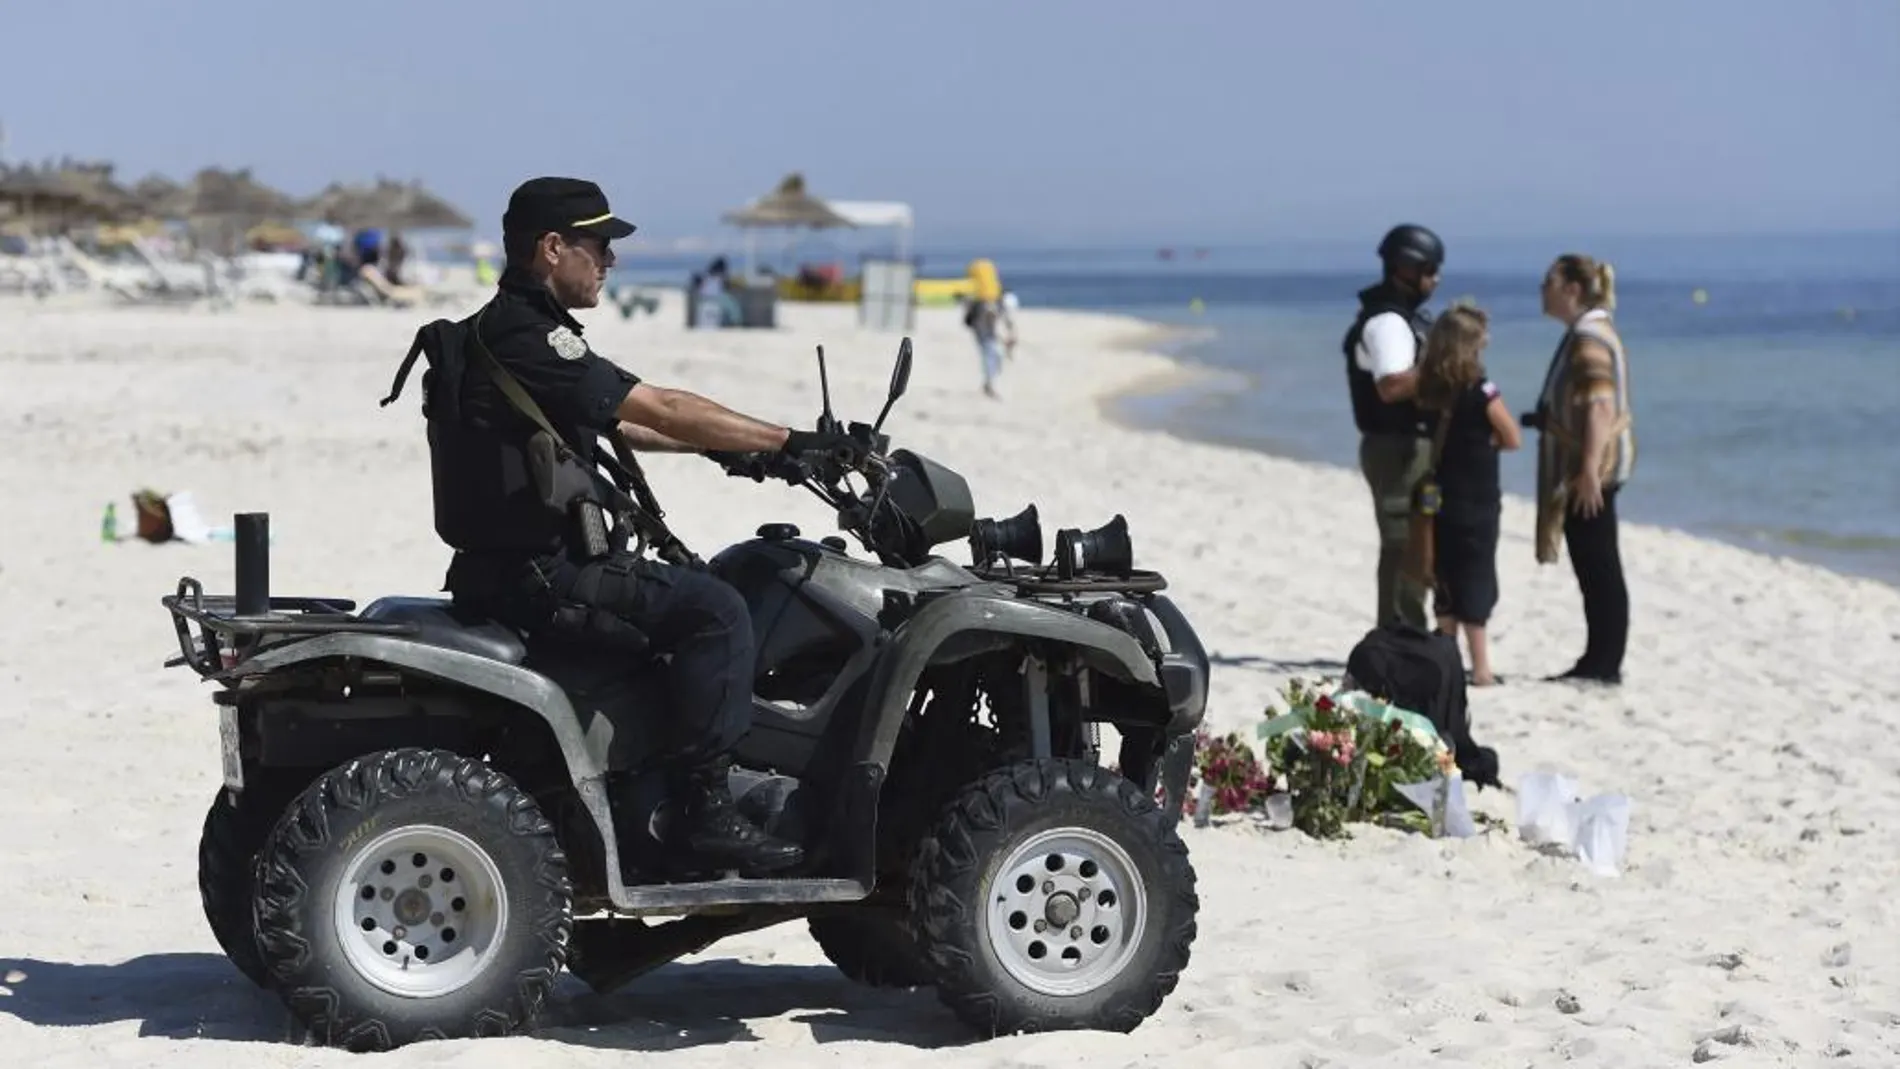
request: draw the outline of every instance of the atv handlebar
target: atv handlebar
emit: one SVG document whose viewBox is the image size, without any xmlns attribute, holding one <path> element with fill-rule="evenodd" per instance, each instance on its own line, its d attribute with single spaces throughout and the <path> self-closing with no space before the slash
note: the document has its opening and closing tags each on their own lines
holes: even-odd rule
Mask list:
<svg viewBox="0 0 1900 1069">
<path fill-rule="evenodd" d="M 767 452 L 706 451 L 702 454 L 721 466 L 729 475 L 761 482 L 768 478 L 780 479 L 791 485 L 800 485 L 816 477 L 824 485 L 835 486 L 850 474 L 856 473 L 876 482 L 889 470 L 889 436 L 880 434 L 867 424 L 853 423 L 847 431 L 840 431 L 852 440 L 853 446 L 794 454 L 781 451 Z"/>
<path fill-rule="evenodd" d="M 876 522 L 885 504 L 892 468 L 889 437 L 880 430 L 893 404 L 906 390 L 912 363 L 911 341 L 907 336 L 901 343 L 883 408 L 874 424 L 855 422 L 845 425 L 832 414 L 822 345 L 818 350 L 823 408 L 816 425 L 818 432 L 845 436 L 851 445 L 800 454 L 777 452 L 743 453 L 708 451 L 702 454 L 720 465 L 730 475 L 762 482 L 769 477 L 807 488 L 836 511 L 840 528 L 856 536 L 868 551 L 888 560 L 900 556 L 894 548 L 884 545 Z M 851 488 L 846 479 L 854 472 L 866 480 L 867 489 L 861 493 Z"/>
</svg>

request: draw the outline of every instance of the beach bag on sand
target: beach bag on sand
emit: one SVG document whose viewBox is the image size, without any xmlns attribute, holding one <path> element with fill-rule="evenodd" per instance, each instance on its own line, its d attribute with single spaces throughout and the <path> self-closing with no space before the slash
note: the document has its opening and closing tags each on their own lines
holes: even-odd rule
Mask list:
<svg viewBox="0 0 1900 1069">
<path fill-rule="evenodd" d="M 1467 707 L 1467 687 L 1462 660 L 1454 637 L 1395 623 L 1370 630 L 1348 655 L 1346 670 L 1356 687 L 1397 706 L 1426 716 L 1452 751 L 1463 778 L 1481 787 L 1498 785 L 1499 760 L 1495 750 L 1475 743 L 1470 734 Z"/>
</svg>

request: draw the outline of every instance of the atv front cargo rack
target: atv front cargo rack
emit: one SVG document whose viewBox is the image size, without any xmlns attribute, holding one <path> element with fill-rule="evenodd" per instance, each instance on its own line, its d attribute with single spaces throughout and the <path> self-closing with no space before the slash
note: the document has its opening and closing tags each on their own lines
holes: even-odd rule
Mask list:
<svg viewBox="0 0 1900 1069">
<path fill-rule="evenodd" d="M 344 598 L 272 597 L 268 590 L 268 513 L 235 514 L 236 594 L 207 596 L 196 577 L 181 577 L 175 592 L 160 599 L 172 616 L 182 657 L 167 661 L 167 667 L 186 663 L 202 676 L 221 675 L 231 667 L 225 655 L 239 656 L 268 635 L 308 635 L 342 632 L 412 636 L 418 629 L 414 623 L 368 620 L 354 615 L 355 602 Z"/>
<path fill-rule="evenodd" d="M 1052 566 L 1031 570 L 1016 570 L 991 566 L 982 568 L 971 567 L 968 571 L 984 580 L 1014 585 L 1020 594 L 1042 596 L 1093 593 L 1147 594 L 1167 589 L 1167 581 L 1160 573 L 1134 569 L 1126 575 L 1087 572 L 1071 577 L 1060 577 Z"/>
</svg>

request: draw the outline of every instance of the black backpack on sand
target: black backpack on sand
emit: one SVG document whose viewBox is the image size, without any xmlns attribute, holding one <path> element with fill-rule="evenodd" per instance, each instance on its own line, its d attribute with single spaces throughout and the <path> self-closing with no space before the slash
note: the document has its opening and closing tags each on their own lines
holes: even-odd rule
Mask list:
<svg viewBox="0 0 1900 1069">
<path fill-rule="evenodd" d="M 1499 757 L 1494 749 L 1476 744 L 1471 737 L 1468 723 L 1466 674 L 1455 638 L 1403 624 L 1391 624 L 1370 630 L 1348 655 L 1346 670 L 1355 686 L 1383 700 L 1427 717 L 1451 749 L 1463 777 L 1478 786 L 1499 786 Z"/>
</svg>

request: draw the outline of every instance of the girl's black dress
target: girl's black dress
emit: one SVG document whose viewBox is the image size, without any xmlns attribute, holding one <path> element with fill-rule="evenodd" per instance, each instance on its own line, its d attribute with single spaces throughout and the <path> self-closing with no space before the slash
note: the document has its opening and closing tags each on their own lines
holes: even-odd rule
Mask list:
<svg viewBox="0 0 1900 1069">
<path fill-rule="evenodd" d="M 1498 601 L 1496 562 L 1501 506 L 1499 455 L 1486 409 L 1499 390 L 1489 379 L 1482 379 L 1462 392 L 1449 410 L 1450 423 L 1436 475 L 1442 492 L 1442 505 L 1435 519 L 1435 552 L 1437 583 L 1434 595 L 1434 612 L 1467 623 L 1484 624 Z"/>
</svg>

